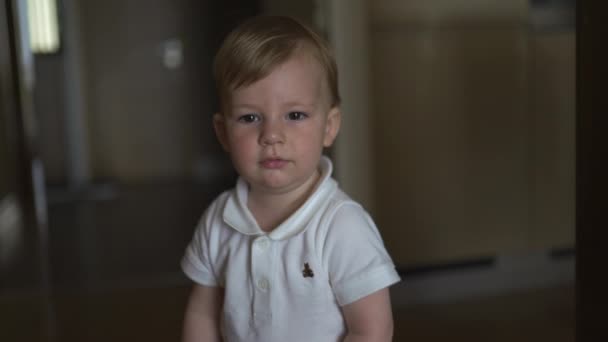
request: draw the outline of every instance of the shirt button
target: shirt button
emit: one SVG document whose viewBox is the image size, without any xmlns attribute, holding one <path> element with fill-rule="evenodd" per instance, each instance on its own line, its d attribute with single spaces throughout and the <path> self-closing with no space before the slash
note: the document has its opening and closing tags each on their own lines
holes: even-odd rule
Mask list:
<svg viewBox="0 0 608 342">
<path fill-rule="evenodd" d="M 257 245 L 261 250 L 265 250 L 269 247 L 269 243 L 268 239 L 264 238 L 261 239 L 257 241 Z"/>
<path fill-rule="evenodd" d="M 267 279 L 266 278 L 262 278 L 258 280 L 257 284 L 259 289 L 265 291 L 268 289 L 269 285 L 269 283 Z"/>
</svg>

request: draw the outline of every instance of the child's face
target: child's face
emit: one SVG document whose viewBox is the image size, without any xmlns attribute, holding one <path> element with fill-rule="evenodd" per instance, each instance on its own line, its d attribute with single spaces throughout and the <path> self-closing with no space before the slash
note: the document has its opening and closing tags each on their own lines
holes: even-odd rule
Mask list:
<svg viewBox="0 0 608 342">
<path fill-rule="evenodd" d="M 230 155 L 237 172 L 248 182 L 252 191 L 260 191 L 270 193 L 285 193 L 310 184 L 315 177 L 323 147 L 329 147 L 333 142 L 340 127 L 340 113 L 337 107 L 331 108 L 328 88 L 323 71 L 316 59 L 308 54 L 301 54 L 292 58 L 277 67 L 266 77 L 248 86 L 233 91 L 226 113 L 214 115 L 214 124 L 219 141 Z"/>
</svg>

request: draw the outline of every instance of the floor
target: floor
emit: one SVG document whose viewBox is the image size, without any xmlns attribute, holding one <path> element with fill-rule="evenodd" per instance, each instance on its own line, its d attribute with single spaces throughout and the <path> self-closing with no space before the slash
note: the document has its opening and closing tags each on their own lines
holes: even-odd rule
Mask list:
<svg viewBox="0 0 608 342">
<path fill-rule="evenodd" d="M 155 342 L 179 341 L 182 317 L 189 289 L 188 282 L 179 270 L 178 263 L 201 211 L 221 187 L 201 187 L 195 184 L 167 184 L 150 187 L 121 188 L 118 193 L 106 192 L 109 199 L 94 201 L 54 201 L 50 209 L 48 265 L 50 272 L 48 292 L 44 290 L 45 279 L 41 279 L 34 270 L 45 268 L 31 263 L 37 251 L 27 251 L 29 267 L 19 267 L 20 272 L 8 273 L 10 278 L 0 279 L 0 342 L 55 342 L 138 341 Z M 482 298 L 445 301 L 432 304 L 418 304 L 395 307 L 395 341 L 467 341 L 574 342 L 575 305 L 573 283 L 562 286 L 522 291 Z M 407 287 L 402 287 L 397 291 L 407 291 Z"/>
<path fill-rule="evenodd" d="M 485 341 L 500 342 L 504 341 L 533 342 L 545 341 L 560 342 L 575 342 L 575 311 L 573 287 L 569 286 L 525 291 L 483 298 L 436 304 L 423 304 L 411 307 L 400 308 L 395 311 L 395 341 L 426 341 L 477 342 Z"/>
<path fill-rule="evenodd" d="M 40 309 L 42 302 L 29 300 L 16 300 L 2 302 L 0 316 L 3 326 L 0 332 L 0 341 L 32 341 L 91 342 L 112 341 L 116 342 L 139 341 L 156 342 L 179 341 L 182 315 L 188 291 L 187 287 L 111 291 L 107 293 L 61 295 L 54 298 L 54 323 L 51 331 L 45 323 L 45 312 Z M 523 292 L 488 298 L 437 304 L 421 304 L 411 307 L 395 308 L 395 332 L 394 341 L 418 341 L 433 342 L 437 341 L 496 342 L 508 341 L 529 342 L 547 341 L 558 342 L 574 342 L 574 300 L 572 287 L 560 287 Z M 46 338 L 46 333 L 54 335 L 54 339 Z"/>
</svg>

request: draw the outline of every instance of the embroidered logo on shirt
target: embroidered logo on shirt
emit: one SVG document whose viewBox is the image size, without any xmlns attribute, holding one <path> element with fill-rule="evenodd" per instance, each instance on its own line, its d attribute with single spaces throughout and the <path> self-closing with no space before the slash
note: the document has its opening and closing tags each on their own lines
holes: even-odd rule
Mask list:
<svg viewBox="0 0 608 342">
<path fill-rule="evenodd" d="M 308 263 L 306 263 L 305 262 L 303 272 L 302 270 L 303 276 L 304 278 L 309 277 L 314 277 L 314 273 L 312 269 L 310 267 Z"/>
</svg>

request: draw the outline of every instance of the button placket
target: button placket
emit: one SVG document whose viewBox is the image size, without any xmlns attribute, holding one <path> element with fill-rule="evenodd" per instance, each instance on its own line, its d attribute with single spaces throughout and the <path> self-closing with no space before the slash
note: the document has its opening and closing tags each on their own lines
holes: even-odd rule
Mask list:
<svg viewBox="0 0 608 342">
<path fill-rule="evenodd" d="M 271 319 L 271 309 L 272 277 L 274 273 L 272 270 L 274 264 L 272 254 L 273 256 L 272 242 L 267 236 L 260 236 L 253 241 L 251 251 L 251 258 L 252 282 L 254 286 L 253 297 L 253 316 L 256 324 L 260 324 Z"/>
</svg>

